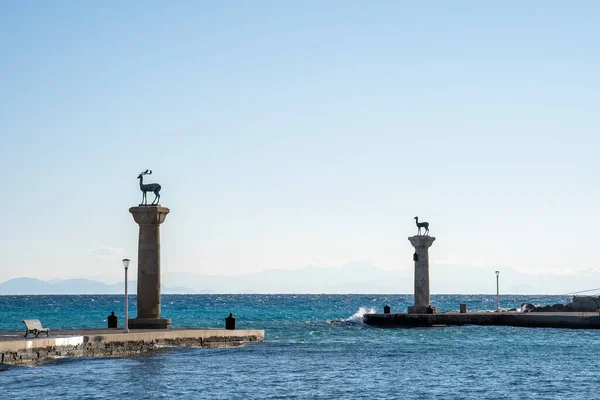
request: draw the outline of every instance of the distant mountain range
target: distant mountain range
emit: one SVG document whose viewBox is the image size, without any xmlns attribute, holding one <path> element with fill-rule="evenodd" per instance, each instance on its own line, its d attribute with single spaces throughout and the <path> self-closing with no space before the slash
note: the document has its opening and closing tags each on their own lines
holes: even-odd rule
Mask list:
<svg viewBox="0 0 600 400">
<path fill-rule="evenodd" d="M 308 266 L 298 269 L 270 269 L 248 274 L 231 276 L 183 272 L 162 272 L 162 294 L 247 293 L 309 293 L 350 294 L 356 293 L 389 294 L 393 293 L 406 294 L 413 293 L 414 288 L 412 263 L 408 262 L 405 268 L 392 271 L 379 268 L 369 261 L 355 261 L 336 267 L 322 267 Z M 551 273 L 532 275 L 507 267 L 481 267 L 466 265 L 432 263 L 430 269 L 431 293 L 466 294 L 496 293 L 496 282 L 495 269 L 501 270 L 500 279 L 500 294 L 516 294 L 567 293 L 592 287 L 600 287 L 600 283 L 596 283 L 598 273 L 596 269 L 570 274 L 559 275 Z M 44 281 L 32 278 L 15 278 L 0 284 L 0 295 L 31 294 L 122 294 L 124 283 L 110 284 L 88 279 L 73 279 Z M 136 281 L 130 281 L 129 288 L 130 293 L 135 294 L 137 287 Z"/>
<path fill-rule="evenodd" d="M 349 294 L 358 293 L 412 293 L 414 284 L 411 270 L 406 271 L 391 271 L 378 268 L 372 263 L 367 261 L 357 261 L 345 264 L 340 267 L 322 267 L 308 266 L 298 269 L 268 269 L 254 273 L 234 276 L 214 275 L 187 273 L 164 273 L 162 281 L 173 286 L 179 286 L 183 285 L 195 288 L 207 288 L 216 293 L 313 293 Z"/>
<path fill-rule="evenodd" d="M 112 284 L 108 284 L 92 280 L 84 279 L 74 279 L 43 281 L 38 279 L 37 278 L 15 278 L 0 284 L 0 295 L 19 295 L 66 294 L 124 294 L 124 283 Z M 184 287 L 169 287 L 162 285 L 161 292 L 165 294 L 192 293 L 200 293 L 193 289 Z M 137 281 L 130 281 L 128 287 L 129 293 L 136 294 L 137 285 Z"/>
<path fill-rule="evenodd" d="M 195 288 L 207 288 L 216 293 L 317 293 L 340 294 L 410 294 L 414 292 L 414 275 L 412 263 L 408 262 L 404 269 L 386 270 L 379 268 L 369 261 L 354 261 L 338 267 L 322 267 L 308 266 L 295 270 L 279 269 L 271 269 L 249 274 L 233 276 L 211 275 L 188 273 L 165 273 L 162 281 L 172 286 L 187 286 Z M 496 276 L 493 267 L 482 267 L 436 263 L 432 263 L 430 270 L 431 293 L 442 294 L 480 294 L 485 293 L 496 294 Z M 593 273 L 587 275 L 561 276 L 548 274 L 542 275 L 528 275 L 508 267 L 501 268 L 500 285 L 501 294 L 565 293 L 575 289 L 587 289 L 595 277 Z"/>
<path fill-rule="evenodd" d="M 368 262 L 352 262 L 339 267 L 330 267 L 326 268 L 310 266 L 294 270 L 272 269 L 250 274 L 234 276 L 210 275 L 187 273 L 165 273 L 162 278 L 163 284 L 161 290 L 163 294 L 249 293 L 412 293 L 412 274 L 408 280 L 399 272 L 380 269 Z M 122 294 L 124 290 L 124 283 L 110 284 L 88 279 L 73 279 L 45 281 L 33 278 L 15 278 L 0 284 L 0 295 L 41 294 Z M 129 281 L 129 290 L 133 295 L 136 291 L 137 281 Z"/>
</svg>

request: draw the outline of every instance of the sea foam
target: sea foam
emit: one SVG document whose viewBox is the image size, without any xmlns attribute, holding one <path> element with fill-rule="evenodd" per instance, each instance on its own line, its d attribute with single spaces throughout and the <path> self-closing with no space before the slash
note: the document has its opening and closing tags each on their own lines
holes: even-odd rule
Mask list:
<svg viewBox="0 0 600 400">
<path fill-rule="evenodd" d="M 347 318 L 343 321 L 347 322 L 358 323 L 362 324 L 363 322 L 363 315 L 365 314 L 376 313 L 375 308 L 360 307 L 357 312 L 348 318 Z"/>
</svg>

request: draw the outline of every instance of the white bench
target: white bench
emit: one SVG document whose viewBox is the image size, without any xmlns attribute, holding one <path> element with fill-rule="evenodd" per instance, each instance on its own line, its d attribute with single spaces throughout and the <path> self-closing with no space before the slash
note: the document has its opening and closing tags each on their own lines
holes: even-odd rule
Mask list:
<svg viewBox="0 0 600 400">
<path fill-rule="evenodd" d="M 26 330 L 25 337 L 27 337 L 29 333 L 30 333 L 34 334 L 36 338 L 41 333 L 46 333 L 48 337 L 50 332 L 49 328 L 43 328 L 40 321 L 36 319 L 37 320 L 25 320 L 21 321 L 26 324 Z"/>
</svg>

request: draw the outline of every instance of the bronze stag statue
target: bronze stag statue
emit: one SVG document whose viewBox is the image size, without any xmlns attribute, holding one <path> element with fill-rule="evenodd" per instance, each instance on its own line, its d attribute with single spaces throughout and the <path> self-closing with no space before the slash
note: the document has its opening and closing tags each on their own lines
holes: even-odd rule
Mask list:
<svg viewBox="0 0 600 400">
<path fill-rule="evenodd" d="M 417 216 L 413 218 L 416 220 L 416 224 L 418 228 L 418 236 L 421 236 L 421 229 L 424 228 L 425 230 L 424 236 L 428 236 L 429 232 L 429 223 L 427 222 L 419 222 L 418 220 L 418 216 Z"/>
<path fill-rule="evenodd" d="M 140 180 L 140 189 L 143 193 L 142 203 L 139 205 L 142 206 L 148 205 L 146 196 L 147 192 L 152 192 L 155 194 L 155 198 L 150 205 L 155 205 L 155 200 L 157 205 L 160 199 L 160 194 L 161 186 L 157 183 L 143 184 L 143 176 L 152 174 L 151 170 L 148 169 L 143 172 L 139 174 L 137 178 Z"/>
</svg>

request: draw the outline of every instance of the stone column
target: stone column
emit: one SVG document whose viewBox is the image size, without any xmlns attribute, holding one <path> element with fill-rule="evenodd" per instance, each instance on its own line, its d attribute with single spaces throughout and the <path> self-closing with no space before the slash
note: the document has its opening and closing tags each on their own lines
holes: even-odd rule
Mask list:
<svg viewBox="0 0 600 400">
<path fill-rule="evenodd" d="M 430 303 L 429 265 L 428 249 L 434 241 L 436 237 L 426 236 L 413 236 L 408 238 L 415 250 L 414 294 L 414 306 L 408 308 L 408 313 L 426 313 Z M 434 307 L 434 312 L 436 311 Z"/>
<path fill-rule="evenodd" d="M 133 216 L 135 222 L 139 224 L 138 264 L 137 285 L 137 308 L 138 314 L 135 319 L 129 319 L 129 327 L 133 329 L 166 329 L 170 327 L 171 319 L 160 318 L 160 225 L 165 219 L 170 210 L 160 205 L 153 206 L 142 206 L 132 207 L 128 210 Z"/>
</svg>

